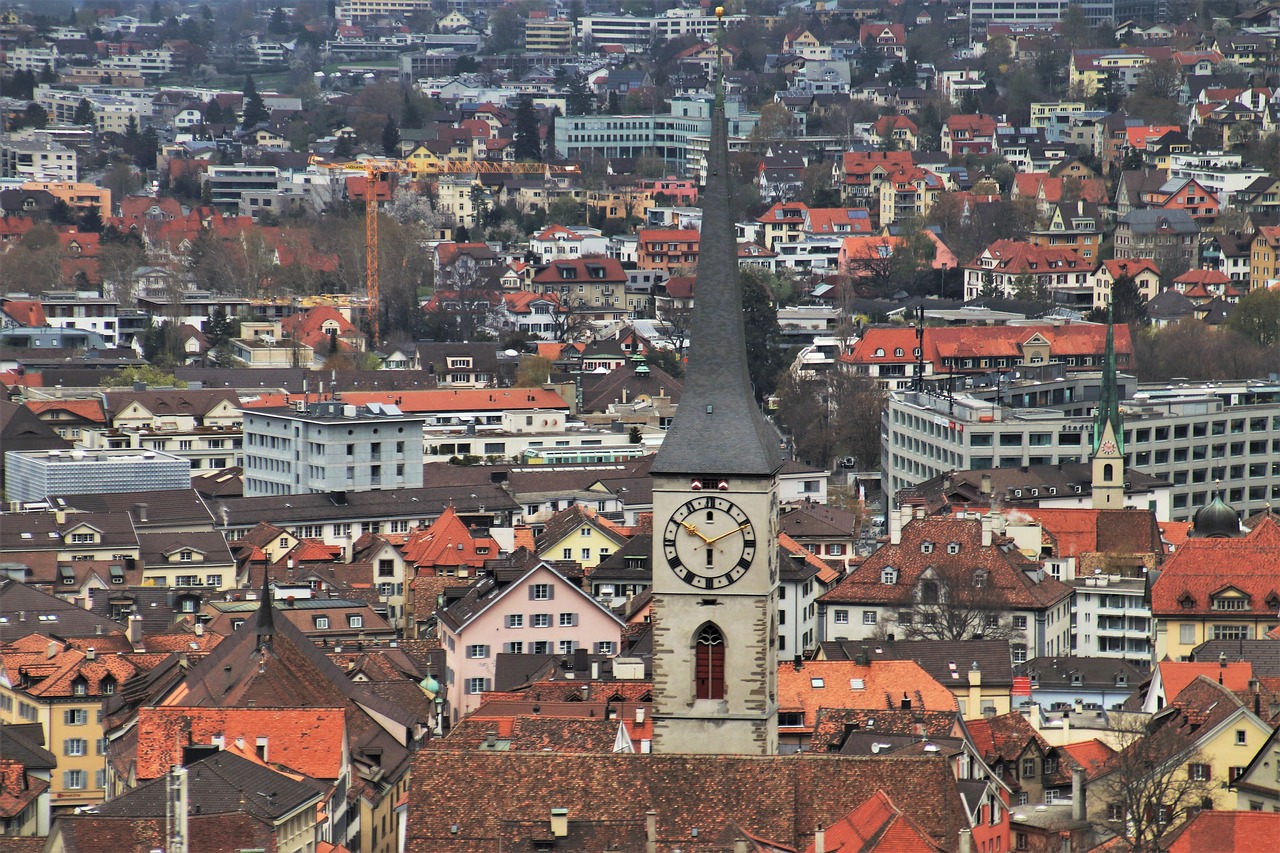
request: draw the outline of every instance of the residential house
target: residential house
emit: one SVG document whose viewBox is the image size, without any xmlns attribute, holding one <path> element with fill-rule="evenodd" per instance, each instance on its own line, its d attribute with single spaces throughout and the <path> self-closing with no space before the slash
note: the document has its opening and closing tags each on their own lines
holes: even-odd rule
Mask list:
<svg viewBox="0 0 1280 853">
<path fill-rule="evenodd" d="M 916 124 L 909 117 L 900 115 L 883 116 L 873 123 L 871 130 L 873 136 L 880 140 L 880 145 L 884 150 L 895 151 L 917 151 L 919 130 Z"/>
<path fill-rule="evenodd" d="M 908 219 L 923 220 L 944 188 L 942 179 L 932 171 L 916 166 L 888 171 L 880 184 L 879 215 L 879 225 L 883 227 Z"/>
<path fill-rule="evenodd" d="M 987 622 L 1006 625 L 1012 639 L 1013 660 L 1018 664 L 1034 656 L 1057 653 L 1069 647 L 1070 587 L 1047 575 L 1041 566 L 1016 551 L 1001 548 L 993 533 L 990 519 L 951 517 L 892 519 L 890 539 L 818 601 L 819 640 L 866 639 L 885 631 L 909 638 L 929 636 L 952 607 L 979 614 L 961 636 L 932 635 L 952 639 L 970 639 L 983 633 Z"/>
<path fill-rule="evenodd" d="M 941 151 L 953 159 L 968 154 L 985 155 L 995 151 L 996 121 L 993 117 L 982 114 L 957 114 L 947 118 L 941 131 L 940 146 Z"/>
<path fill-rule="evenodd" d="M 627 275 L 617 259 L 604 256 L 590 256 L 574 259 L 555 260 L 536 274 L 530 288 L 545 295 L 555 295 L 565 309 L 574 311 L 592 320 L 605 321 L 623 320 L 627 317 L 626 300 Z"/>
<path fill-rule="evenodd" d="M 1163 267 L 1175 261 L 1185 263 L 1188 269 L 1199 265 L 1199 226 L 1187 211 L 1179 209 L 1162 210 L 1138 209 L 1129 212 L 1117 221 L 1114 239 L 1116 257 L 1122 259 L 1152 258 Z"/>
<path fill-rule="evenodd" d="M 1216 219 L 1220 207 L 1217 197 L 1194 179 L 1171 179 L 1157 189 L 1145 192 L 1143 200 L 1146 207 L 1162 210 L 1185 210 L 1193 219 L 1202 224 L 1210 224 Z"/>
<path fill-rule="evenodd" d="M 879 186 L 887 173 L 895 168 L 908 168 L 914 165 L 913 154 L 907 151 L 858 151 L 843 153 L 833 166 L 833 184 L 840 193 L 842 204 L 851 207 L 859 207 L 878 210 Z"/>
<path fill-rule="evenodd" d="M 479 707 L 483 694 L 493 690 L 496 656 L 500 653 L 571 654 L 579 648 L 599 654 L 614 654 L 619 650 L 624 623 L 550 564 L 535 559 L 522 568 L 509 572 L 516 576 L 485 575 L 461 596 L 437 611 L 439 636 L 446 653 L 445 691 L 448 699 L 447 710 L 452 723 Z"/>
<path fill-rule="evenodd" d="M 618 525 L 591 509 L 581 504 L 575 503 L 551 516 L 546 522 L 537 538 L 537 554 L 544 559 L 577 562 L 589 576 L 592 569 L 624 544 L 628 537 Z"/>
<path fill-rule="evenodd" d="M 1090 261 L 1097 257 L 1103 230 L 1103 219 L 1097 204 L 1082 201 L 1053 204 L 1043 226 L 1028 233 L 1028 240 L 1032 245 L 1047 248 L 1061 248 L 1073 250 L 1083 258 Z"/>
<path fill-rule="evenodd" d="M 1147 257 L 1132 260 L 1110 259 L 1102 262 L 1091 276 L 1092 308 L 1104 309 L 1110 304 L 1112 287 L 1117 280 L 1126 276 L 1133 280 L 1142 299 L 1149 302 L 1159 294 L 1161 285 L 1160 271 L 1156 263 Z"/>
<path fill-rule="evenodd" d="M 701 232 L 693 229 L 666 229 L 642 228 L 637 230 L 638 249 L 637 266 L 642 269 L 656 269 L 674 275 L 690 271 L 696 267 Z"/>
<path fill-rule="evenodd" d="M 1159 578 L 1152 583 L 1151 603 L 1155 623 L 1155 659 L 1187 660 L 1195 646 L 1209 639 L 1258 639 L 1275 626 L 1280 597 L 1274 582 L 1280 556 L 1280 526 L 1268 515 L 1243 536 L 1237 524 L 1233 525 L 1234 512 L 1217 499 L 1197 512 L 1191 537 L 1165 561 Z"/>
<path fill-rule="evenodd" d="M 1248 285 L 1252 289 L 1272 286 L 1280 280 L 1280 226 L 1267 226 L 1259 227 L 1252 241 Z"/>
<path fill-rule="evenodd" d="M 991 244 L 973 261 L 964 266 L 964 296 L 967 301 L 991 291 L 1006 296 L 1013 296 L 1019 286 L 1024 283 L 1045 293 L 1081 291 L 1087 290 L 1089 278 L 1096 262 L 1085 258 L 1070 248 L 1045 247 L 1031 243 L 1005 239 L 1000 239 Z"/>
</svg>

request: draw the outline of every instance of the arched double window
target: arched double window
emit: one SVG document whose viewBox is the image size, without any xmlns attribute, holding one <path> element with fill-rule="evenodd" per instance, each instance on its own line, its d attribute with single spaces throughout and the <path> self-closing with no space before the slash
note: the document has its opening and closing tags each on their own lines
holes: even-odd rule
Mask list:
<svg viewBox="0 0 1280 853">
<path fill-rule="evenodd" d="M 723 699 L 725 695 L 725 641 L 723 635 L 716 626 L 709 624 L 701 629 L 695 641 L 695 682 L 697 699 Z"/>
</svg>

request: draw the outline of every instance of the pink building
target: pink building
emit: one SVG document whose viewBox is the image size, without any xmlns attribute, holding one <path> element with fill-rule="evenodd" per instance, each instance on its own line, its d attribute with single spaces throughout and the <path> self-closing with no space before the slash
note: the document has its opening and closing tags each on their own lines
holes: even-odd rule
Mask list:
<svg viewBox="0 0 1280 853">
<path fill-rule="evenodd" d="M 598 654 L 617 654 L 624 624 L 610 611 L 545 562 L 538 562 L 517 580 L 501 585 L 491 575 L 471 587 L 466 595 L 439 611 L 440 636 L 446 659 L 446 693 L 451 721 L 455 722 L 481 705 L 482 694 L 492 690 L 497 653 L 570 655 L 579 648 Z"/>
</svg>

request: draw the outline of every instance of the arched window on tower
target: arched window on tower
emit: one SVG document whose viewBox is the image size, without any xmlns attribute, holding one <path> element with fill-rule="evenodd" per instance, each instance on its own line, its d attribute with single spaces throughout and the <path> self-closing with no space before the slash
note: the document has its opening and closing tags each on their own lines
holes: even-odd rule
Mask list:
<svg viewBox="0 0 1280 853">
<path fill-rule="evenodd" d="M 695 675 L 697 699 L 723 699 L 725 695 L 725 643 L 723 635 L 716 626 L 708 624 L 698 634 L 695 645 Z"/>
<path fill-rule="evenodd" d="M 1103 467 L 1103 475 L 1105 481 L 1111 481 L 1114 476 L 1114 469 L 1112 463 L 1105 463 Z"/>
</svg>

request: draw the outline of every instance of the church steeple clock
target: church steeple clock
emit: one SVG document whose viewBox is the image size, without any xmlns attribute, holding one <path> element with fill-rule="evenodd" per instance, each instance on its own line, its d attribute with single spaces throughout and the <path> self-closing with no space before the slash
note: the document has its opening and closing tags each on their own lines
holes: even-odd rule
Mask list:
<svg viewBox="0 0 1280 853">
<path fill-rule="evenodd" d="M 1113 318 L 1109 305 L 1105 358 L 1098 406 L 1096 412 L 1092 444 L 1092 509 L 1118 509 L 1123 507 L 1125 499 L 1124 482 L 1125 459 L 1123 437 L 1123 423 L 1117 386 Z"/>
<path fill-rule="evenodd" d="M 744 325 L 732 207 L 723 87 L 717 84 L 703 194 L 703 213 L 690 349 L 679 411 L 652 465 L 654 519 L 652 603 L 654 680 L 653 747 L 659 753 L 773 754 L 777 752 L 777 598 L 778 594 L 776 474 L 781 465 L 777 434 L 765 420 L 755 400 L 747 368 Z"/>
</svg>

